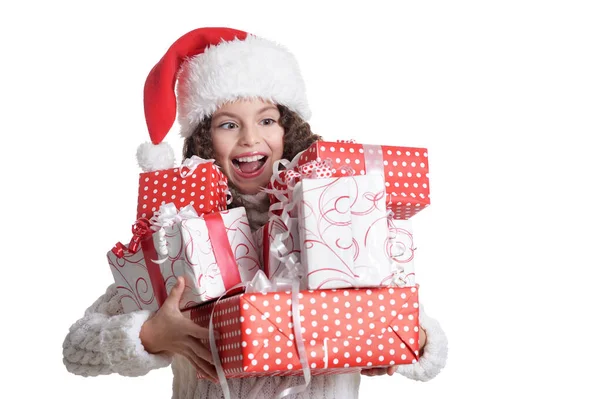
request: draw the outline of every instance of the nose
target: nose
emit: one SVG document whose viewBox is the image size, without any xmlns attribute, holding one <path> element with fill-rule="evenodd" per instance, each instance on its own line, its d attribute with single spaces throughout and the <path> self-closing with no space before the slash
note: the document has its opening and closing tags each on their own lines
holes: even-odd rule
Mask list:
<svg viewBox="0 0 600 399">
<path fill-rule="evenodd" d="M 255 145 L 259 143 L 261 138 L 260 133 L 257 127 L 252 125 L 246 125 L 240 129 L 240 136 L 239 141 L 241 145 L 250 147 Z"/>
</svg>

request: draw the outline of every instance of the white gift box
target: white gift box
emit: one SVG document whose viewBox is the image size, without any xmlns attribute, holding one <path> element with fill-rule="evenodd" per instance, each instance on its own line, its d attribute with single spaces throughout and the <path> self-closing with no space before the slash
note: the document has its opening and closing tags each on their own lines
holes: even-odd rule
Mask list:
<svg viewBox="0 0 600 399">
<path fill-rule="evenodd" d="M 218 298 L 239 283 L 250 281 L 260 268 L 260 264 L 256 243 L 250 229 L 245 210 L 242 206 L 217 213 L 206 214 L 177 221 L 161 228 L 153 237 L 159 257 L 160 268 L 168 294 L 175 284 L 178 276 L 183 276 L 185 280 L 185 287 L 180 305 L 182 309 L 189 308 L 210 300 Z"/>
<path fill-rule="evenodd" d="M 294 188 L 293 199 L 298 209 L 298 220 L 301 248 L 301 262 L 307 273 L 308 289 L 385 286 L 398 275 L 397 263 L 392 260 L 391 251 L 399 248 L 390 239 L 390 228 L 385 201 L 385 184 L 382 176 L 377 175 L 315 179 L 302 179 Z"/>
</svg>

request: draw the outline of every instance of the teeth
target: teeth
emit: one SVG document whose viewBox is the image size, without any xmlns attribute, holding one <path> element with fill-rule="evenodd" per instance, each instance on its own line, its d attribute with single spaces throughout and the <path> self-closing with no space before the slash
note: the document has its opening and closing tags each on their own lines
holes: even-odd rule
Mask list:
<svg viewBox="0 0 600 399">
<path fill-rule="evenodd" d="M 264 158 L 265 158 L 265 156 L 259 155 L 254 155 L 256 156 L 242 157 L 235 159 L 239 162 L 252 162 L 260 160 Z"/>
</svg>

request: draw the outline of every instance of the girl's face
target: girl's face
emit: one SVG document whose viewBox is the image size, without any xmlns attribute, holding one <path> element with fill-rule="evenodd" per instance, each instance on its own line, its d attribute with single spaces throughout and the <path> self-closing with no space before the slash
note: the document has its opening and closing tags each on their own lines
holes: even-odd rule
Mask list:
<svg viewBox="0 0 600 399">
<path fill-rule="evenodd" d="M 222 105 L 212 116 L 211 130 L 215 159 L 217 163 L 233 185 L 243 194 L 257 194 L 260 188 L 267 185 L 272 175 L 272 167 L 274 162 L 281 159 L 283 152 L 283 142 L 284 128 L 278 124 L 280 116 L 277 106 L 271 103 L 260 100 L 240 100 Z"/>
</svg>

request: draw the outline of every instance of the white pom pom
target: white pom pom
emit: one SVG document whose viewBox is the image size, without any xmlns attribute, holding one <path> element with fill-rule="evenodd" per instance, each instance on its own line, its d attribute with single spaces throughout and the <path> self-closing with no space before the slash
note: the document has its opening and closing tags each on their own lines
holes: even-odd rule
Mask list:
<svg viewBox="0 0 600 399">
<path fill-rule="evenodd" d="M 144 172 L 148 172 L 173 168 L 175 163 L 175 158 L 173 149 L 168 143 L 162 142 L 157 145 L 155 145 L 150 142 L 147 142 L 140 145 L 137 150 L 137 160 L 139 165 Z"/>
</svg>

